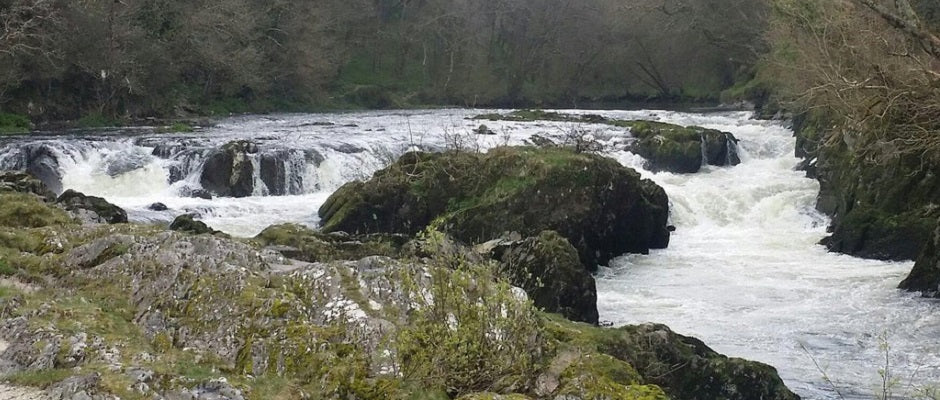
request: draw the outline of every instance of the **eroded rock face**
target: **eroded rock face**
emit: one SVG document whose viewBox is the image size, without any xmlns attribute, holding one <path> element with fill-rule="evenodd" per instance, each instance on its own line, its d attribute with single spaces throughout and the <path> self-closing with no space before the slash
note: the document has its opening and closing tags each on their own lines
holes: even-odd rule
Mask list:
<svg viewBox="0 0 940 400">
<path fill-rule="evenodd" d="M 936 204 L 940 194 L 940 161 L 928 154 L 910 154 L 894 143 L 872 143 L 866 157 L 856 156 L 856 145 L 843 140 L 826 141 L 831 124 L 823 116 L 813 114 L 796 117 L 794 124 L 797 140 L 796 154 L 810 161 L 805 165 L 820 184 L 820 192 L 817 199 L 817 209 L 832 217 L 831 236 L 822 241 L 830 250 L 860 257 L 887 260 L 909 260 L 919 258 L 924 245 L 932 236 L 940 211 Z"/>
<path fill-rule="evenodd" d="M 102 198 L 93 196 L 87 196 L 79 192 L 70 189 L 59 196 L 56 202 L 85 223 L 102 223 L 115 224 L 128 222 L 127 215 L 125 211 L 119 207 L 106 201 Z"/>
<path fill-rule="evenodd" d="M 377 172 L 371 180 L 344 185 L 326 201 L 319 211 L 324 232 L 392 233 L 415 234 L 433 221 L 442 229 L 465 243 L 482 243 L 507 232 L 518 231 L 524 236 L 534 236 L 544 230 L 554 230 L 563 236 L 577 249 L 582 263 L 591 270 L 624 253 L 642 253 L 667 246 L 669 234 L 667 229 L 668 201 L 662 188 L 613 160 L 596 155 L 575 153 L 561 149 L 503 148 L 484 154 L 452 153 L 442 154 L 408 153 L 387 169 Z"/>
<path fill-rule="evenodd" d="M 536 306 L 550 312 L 560 314 L 571 320 L 598 324 L 598 319 L 596 286 L 593 276 L 581 265 L 577 251 L 565 238 L 553 231 L 544 231 L 537 236 L 524 239 L 509 236 L 479 245 L 480 249 L 499 262 L 501 270 L 513 285 L 522 288 L 533 301 Z"/>
</svg>

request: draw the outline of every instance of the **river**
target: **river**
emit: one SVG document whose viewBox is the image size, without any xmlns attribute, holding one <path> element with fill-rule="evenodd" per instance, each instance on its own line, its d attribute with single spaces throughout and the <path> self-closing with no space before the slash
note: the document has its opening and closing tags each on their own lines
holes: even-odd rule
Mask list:
<svg viewBox="0 0 940 400">
<path fill-rule="evenodd" d="M 870 399 L 882 392 L 880 375 L 887 356 L 889 373 L 899 381 L 893 391 L 900 399 L 927 383 L 940 382 L 940 303 L 895 290 L 913 262 L 877 262 L 829 253 L 816 243 L 825 236 L 828 219 L 813 208 L 819 185 L 795 169 L 799 160 L 793 156 L 794 137 L 781 123 L 752 120 L 747 112 L 694 114 L 665 111 L 565 111 L 573 113 L 598 113 L 612 118 L 653 120 L 732 131 L 740 140 L 738 151 L 743 163 L 734 167 L 706 167 L 697 174 L 652 173 L 642 169 L 643 159 L 622 150 L 630 135 L 625 129 L 599 125 L 544 122 L 484 122 L 497 135 L 475 135 L 470 132 L 481 123 L 467 119 L 481 110 L 450 109 L 409 111 L 233 117 L 215 126 L 185 134 L 162 134 L 147 128 L 104 130 L 0 139 L 0 168 L 24 168 L 28 160 L 43 172 L 56 171 L 54 185 L 104 197 L 127 210 L 132 221 L 165 223 L 181 213 L 193 213 L 212 227 L 239 236 L 253 236 L 272 223 L 293 222 L 317 226 L 316 211 L 334 189 L 351 180 L 366 178 L 410 148 L 434 151 L 455 146 L 481 151 L 495 146 L 526 144 L 534 135 L 560 142 L 573 130 L 583 130 L 605 145 L 605 153 L 662 185 L 671 199 L 671 223 L 677 227 L 668 249 L 618 258 L 598 273 L 598 303 L 601 319 L 617 325 L 647 322 L 665 323 L 680 333 L 697 337 L 721 353 L 773 364 L 792 389 L 807 399 Z M 199 187 L 202 160 L 221 146 L 235 139 L 249 139 L 259 144 L 259 156 L 268 154 L 287 176 L 275 188 L 258 177 L 252 197 L 203 199 L 186 195 Z M 169 207 L 168 211 L 152 211 L 147 207 L 157 201 Z"/>
</svg>

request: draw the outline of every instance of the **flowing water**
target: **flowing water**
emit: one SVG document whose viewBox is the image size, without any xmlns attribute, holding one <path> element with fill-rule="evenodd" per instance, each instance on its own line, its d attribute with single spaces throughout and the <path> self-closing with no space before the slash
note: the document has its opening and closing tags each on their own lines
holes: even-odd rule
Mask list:
<svg viewBox="0 0 940 400">
<path fill-rule="evenodd" d="M 252 236 L 273 223 L 293 222 L 317 226 L 316 211 L 334 189 L 353 179 L 365 179 L 408 149 L 434 150 L 457 146 L 473 150 L 532 142 L 533 135 L 563 143 L 573 130 L 585 131 L 604 145 L 604 152 L 664 187 L 671 201 L 671 223 L 677 227 L 668 249 L 618 258 L 597 275 L 600 317 L 616 325 L 647 322 L 665 323 L 680 333 L 698 337 L 723 354 L 761 361 L 776 366 L 790 387 L 807 399 L 874 398 L 887 355 L 890 374 L 899 379 L 898 395 L 916 386 L 940 381 L 940 304 L 894 289 L 913 263 L 886 263 L 827 253 L 817 242 L 824 236 L 828 220 L 813 208 L 818 185 L 796 169 L 792 133 L 777 122 L 749 120 L 749 113 L 691 114 L 662 111 L 567 111 L 574 113 L 597 113 L 621 119 L 649 119 L 732 131 L 741 141 L 737 149 L 743 163 L 735 167 L 705 167 L 701 173 L 684 175 L 643 171 L 642 159 L 623 150 L 631 135 L 624 129 L 592 124 L 485 122 L 498 135 L 472 135 L 479 122 L 466 119 L 479 109 L 238 117 L 190 134 L 160 134 L 148 129 L 101 131 L 0 139 L 0 169 L 31 169 L 58 190 L 70 189 L 101 196 L 127 209 L 131 220 L 166 224 L 179 214 L 192 213 L 213 227 L 239 236 Z M 203 161 L 224 144 L 237 139 L 251 139 L 260 149 L 251 164 L 274 160 L 282 179 L 265 181 L 256 171 L 251 197 L 202 199 L 189 196 L 200 187 Z M 149 204 L 163 202 L 170 210 L 151 211 Z M 832 383 L 822 378 L 823 370 Z"/>
</svg>

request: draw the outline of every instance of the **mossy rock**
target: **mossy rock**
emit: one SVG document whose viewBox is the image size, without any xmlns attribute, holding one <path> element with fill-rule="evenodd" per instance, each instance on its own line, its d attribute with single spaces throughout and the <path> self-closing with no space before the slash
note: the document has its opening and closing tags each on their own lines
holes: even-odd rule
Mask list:
<svg viewBox="0 0 940 400">
<path fill-rule="evenodd" d="M 564 237 L 553 231 L 543 231 L 537 236 L 521 240 L 501 239 L 483 245 L 491 248 L 486 250 L 492 257 L 500 262 L 500 270 L 506 276 L 510 283 L 525 290 L 536 306 L 546 311 L 563 315 L 568 319 L 596 324 L 598 320 L 596 285 L 593 276 L 581 265 L 577 251 Z"/>
<path fill-rule="evenodd" d="M 175 218 L 173 222 L 169 225 L 169 229 L 173 231 L 184 232 L 197 235 L 202 234 L 214 234 L 219 232 L 210 227 L 202 221 L 198 221 L 194 219 L 194 215 L 190 214 L 184 214 Z"/>
<path fill-rule="evenodd" d="M 650 324 L 617 328 L 602 328 L 571 322 L 549 315 L 545 324 L 548 333 L 565 346 L 576 348 L 583 352 L 595 352 L 607 355 L 634 366 L 645 384 L 653 384 L 663 388 L 671 399 L 727 399 L 731 400 L 762 399 L 794 400 L 799 398 L 787 388 L 773 367 L 761 363 L 723 356 L 714 351 L 697 339 L 677 334 L 664 325 Z"/>
<path fill-rule="evenodd" d="M 555 230 L 577 248 L 582 263 L 591 270 L 617 256 L 627 253 L 646 253 L 652 248 L 664 248 L 668 243 L 668 202 L 664 191 L 653 182 L 641 179 L 639 174 L 606 157 L 554 148 L 546 149 L 516 147 L 495 149 L 485 154 L 469 153 L 407 153 L 391 166 L 378 172 L 368 182 L 354 182 L 343 186 L 326 201 L 319 211 L 323 232 L 378 233 L 398 233 L 412 235 L 432 224 L 466 243 L 481 243 L 508 232 L 519 232 L 524 236 L 534 236 L 545 230 Z"/>
<path fill-rule="evenodd" d="M 352 236 L 344 234 L 328 234 L 319 232 L 297 224 L 282 224 L 268 227 L 253 239 L 265 246 L 270 246 L 287 257 L 308 262 L 322 262 L 338 260 L 357 260 L 370 256 L 383 256 L 394 257 L 400 255 L 402 247 L 408 241 L 408 237 L 401 235 L 373 234 Z"/>
<path fill-rule="evenodd" d="M 76 191 L 69 189 L 59 196 L 55 202 L 87 222 L 96 222 L 112 224 L 124 223 L 128 222 L 127 214 L 124 210 L 100 197 L 88 196 Z"/>
<path fill-rule="evenodd" d="M 42 199 L 30 193 L 0 192 L 0 226 L 15 228 L 34 228 L 57 225 L 73 224 L 72 219 L 61 209 L 47 205 Z"/>
</svg>

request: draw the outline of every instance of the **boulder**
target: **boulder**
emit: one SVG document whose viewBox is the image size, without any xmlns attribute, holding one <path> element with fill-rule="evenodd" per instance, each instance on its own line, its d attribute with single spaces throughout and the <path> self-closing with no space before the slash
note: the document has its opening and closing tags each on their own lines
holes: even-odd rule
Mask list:
<svg viewBox="0 0 940 400">
<path fill-rule="evenodd" d="M 55 202 L 86 223 L 106 223 L 110 224 L 127 223 L 128 219 L 125 211 L 119 207 L 106 201 L 105 199 L 93 196 L 87 196 L 82 193 L 69 189 L 59 196 Z"/>
<path fill-rule="evenodd" d="M 537 236 L 520 240 L 508 237 L 480 245 L 483 251 L 499 262 L 500 269 L 512 285 L 522 288 L 537 307 L 549 312 L 561 314 L 570 320 L 598 324 L 597 296 L 594 278 L 581 264 L 576 250 L 564 237 L 553 231 L 543 231 Z"/>
<path fill-rule="evenodd" d="M 53 201 L 56 197 L 54 193 L 46 187 L 42 181 L 25 172 L 4 171 L 0 173 L 0 191 L 9 191 L 23 193 L 30 193 L 40 197 L 47 201 Z"/>
<path fill-rule="evenodd" d="M 696 173 L 704 164 L 717 166 L 736 165 L 740 163 L 736 148 L 737 140 L 732 134 L 716 130 L 692 126 L 688 127 L 649 121 L 630 121 L 629 125 L 632 133 L 636 139 L 627 149 L 647 159 L 646 167 L 654 172 L 665 171 L 676 173 Z"/>
<path fill-rule="evenodd" d="M 169 227 L 170 230 L 189 233 L 198 235 L 201 234 L 213 234 L 219 231 L 214 230 L 204 223 L 205 222 L 195 220 L 193 214 L 185 214 L 176 217 Z"/>
<path fill-rule="evenodd" d="M 932 237 L 926 243 L 921 251 L 909 276 L 900 283 L 899 288 L 910 291 L 920 291 L 924 297 L 940 298 L 940 222 L 934 230 Z"/>
<path fill-rule="evenodd" d="M 495 149 L 485 154 L 467 153 L 407 153 L 391 166 L 378 172 L 368 182 L 353 182 L 343 186 L 326 201 L 319 211 L 323 232 L 388 233 L 415 234 L 433 222 L 440 228 L 464 243 L 475 244 L 485 242 L 506 232 L 518 231 L 524 236 L 534 236 L 545 230 L 555 230 L 578 250 L 580 260 L 590 270 L 624 253 L 646 253 L 652 248 L 664 248 L 668 243 L 668 201 L 662 188 L 609 158 L 559 149 L 517 147 Z"/>
<path fill-rule="evenodd" d="M 60 168 L 56 152 L 50 145 L 43 143 L 31 143 L 14 150 L 16 153 L 11 159 L 13 163 L 3 165 L 6 169 L 23 171 L 38 179 L 44 183 L 48 189 L 56 193 L 60 193 L 62 189 L 61 175 Z"/>
<path fill-rule="evenodd" d="M 485 125 L 481 124 L 479 127 L 473 130 L 474 133 L 480 135 L 496 135 L 496 132 L 495 132 Z"/>
<path fill-rule="evenodd" d="M 255 182 L 254 178 L 255 168 L 252 161 L 253 155 L 259 152 L 259 146 L 251 141 L 243 140 L 231 142 L 212 152 L 205 161 L 200 178 L 200 182 L 205 189 L 217 196 L 234 197 L 246 197 L 253 195 Z"/>
<path fill-rule="evenodd" d="M 166 211 L 169 209 L 165 204 L 158 202 L 154 203 L 153 203 L 146 208 L 150 210 L 153 211 Z"/>
</svg>

